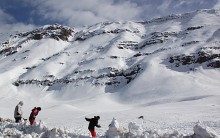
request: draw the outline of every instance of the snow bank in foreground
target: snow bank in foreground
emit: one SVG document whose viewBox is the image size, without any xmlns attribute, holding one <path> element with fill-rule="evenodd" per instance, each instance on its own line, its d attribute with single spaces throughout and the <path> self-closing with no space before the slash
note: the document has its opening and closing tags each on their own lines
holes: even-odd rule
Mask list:
<svg viewBox="0 0 220 138">
<path fill-rule="evenodd" d="M 220 138 L 220 134 L 219 136 L 215 131 L 208 127 L 204 128 L 202 128 L 198 123 L 194 128 L 194 132 L 196 136 L 194 137 L 197 138 Z"/>
<path fill-rule="evenodd" d="M 0 137 L 16 138 L 62 138 L 73 137 L 71 138 L 80 137 L 77 135 L 75 135 L 67 131 L 55 128 L 51 129 L 47 128 L 43 123 L 44 122 L 39 122 L 35 123 L 31 126 L 28 122 L 16 123 L 13 121 L 9 119 L 1 119 L 0 124 Z"/>
<path fill-rule="evenodd" d="M 55 128 L 51 129 L 45 126 L 42 122 L 38 122 L 30 126 L 28 122 L 16 123 L 13 121 L 9 119 L 4 119 L 0 118 L 0 137 L 9 138 L 89 138 L 89 136 L 85 136 L 72 133 L 65 130 Z M 208 127 L 204 128 L 201 125 L 197 124 L 194 128 L 194 134 L 190 136 L 184 136 L 176 131 L 174 131 L 171 135 L 170 133 L 160 134 L 158 132 L 154 131 L 147 131 L 142 128 L 141 125 L 137 124 L 134 122 L 130 122 L 128 125 L 128 130 L 121 128 L 118 122 L 114 117 L 112 121 L 109 127 L 109 128 L 103 136 L 99 136 L 97 137 L 104 138 L 182 138 L 186 137 L 195 138 L 220 138 L 220 136 L 215 132 L 209 128 Z"/>
</svg>

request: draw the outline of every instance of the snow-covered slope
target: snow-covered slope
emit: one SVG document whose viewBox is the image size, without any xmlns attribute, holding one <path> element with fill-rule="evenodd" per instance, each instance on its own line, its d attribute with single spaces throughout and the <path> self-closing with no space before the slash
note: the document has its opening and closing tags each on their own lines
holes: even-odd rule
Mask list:
<svg viewBox="0 0 220 138">
<path fill-rule="evenodd" d="M 173 15 L 144 22 L 106 22 L 83 28 L 71 28 L 57 24 L 44 26 L 33 31 L 14 35 L 6 41 L 1 43 L 0 52 L 0 84 L 1 94 L 0 96 L 1 108 L 4 112 L 0 116 L 12 118 L 13 109 L 17 102 L 23 99 L 24 103 L 25 116 L 28 117 L 30 109 L 35 106 L 41 106 L 43 109 L 38 118 L 44 121 L 50 126 L 65 126 L 75 129 L 79 126 L 80 130 L 86 131 L 86 122 L 84 122 L 84 117 L 98 114 L 103 118 L 101 119 L 106 129 L 113 116 L 125 122 L 132 120 L 141 115 L 145 116 L 149 122 L 144 126 L 159 129 L 178 129 L 179 131 L 187 134 L 192 132 L 192 128 L 198 120 L 202 120 L 207 125 L 216 129 L 219 133 L 220 125 L 220 121 L 219 117 L 220 113 L 220 94 L 219 90 L 220 86 L 220 45 L 220 24 L 220 10 L 201 10 L 192 13 L 188 13 L 180 15 Z M 104 133 L 103 129 L 100 133 Z"/>
</svg>

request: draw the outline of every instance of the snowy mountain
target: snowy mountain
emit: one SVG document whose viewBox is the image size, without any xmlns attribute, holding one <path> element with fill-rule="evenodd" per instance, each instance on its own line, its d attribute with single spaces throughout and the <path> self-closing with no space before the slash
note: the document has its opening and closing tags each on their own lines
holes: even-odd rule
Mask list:
<svg viewBox="0 0 220 138">
<path fill-rule="evenodd" d="M 172 15 L 143 22 L 105 22 L 82 28 L 72 28 L 58 24 L 50 25 L 46 25 L 29 32 L 25 32 L 13 35 L 6 41 L 0 43 L 0 86 L 1 90 L 0 101 L 5 104 L 0 106 L 4 112 L 1 116 L 10 118 L 14 107 L 18 101 L 23 100 L 26 105 L 24 105 L 27 117 L 31 108 L 38 105 L 42 106 L 45 111 L 41 114 L 40 119 L 45 121 L 50 126 L 71 126 L 82 127 L 80 118 L 89 115 L 99 114 L 106 117 L 103 122 L 107 126 L 112 117 L 128 120 L 143 115 L 150 120 L 146 126 L 158 129 L 177 129 L 182 133 L 190 133 L 194 123 L 201 119 L 207 126 L 215 128 L 220 133 L 220 121 L 219 117 L 220 113 L 219 91 L 220 85 L 220 40 L 220 24 L 220 10 L 202 10 L 184 14 L 176 15 Z"/>
</svg>

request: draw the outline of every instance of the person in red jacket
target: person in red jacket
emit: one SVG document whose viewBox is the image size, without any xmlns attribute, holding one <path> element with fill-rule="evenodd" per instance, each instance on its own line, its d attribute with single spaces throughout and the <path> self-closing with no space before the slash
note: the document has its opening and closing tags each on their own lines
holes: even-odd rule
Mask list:
<svg viewBox="0 0 220 138">
<path fill-rule="evenodd" d="M 33 108 L 29 118 L 30 124 L 31 125 L 34 123 L 35 119 L 39 112 L 40 110 L 41 112 L 41 107 L 35 107 L 34 110 Z"/>
<path fill-rule="evenodd" d="M 94 116 L 94 118 L 86 118 L 85 116 L 85 120 L 89 122 L 89 124 L 88 128 L 92 136 L 92 137 L 96 137 L 96 133 L 95 128 L 96 127 L 100 128 L 101 127 L 98 123 L 98 120 L 101 118 L 98 116 Z"/>
</svg>

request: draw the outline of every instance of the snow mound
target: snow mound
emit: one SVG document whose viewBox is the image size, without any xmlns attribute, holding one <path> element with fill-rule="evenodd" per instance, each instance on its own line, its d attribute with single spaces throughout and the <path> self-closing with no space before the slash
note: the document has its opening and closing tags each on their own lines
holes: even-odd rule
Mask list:
<svg viewBox="0 0 220 138">
<path fill-rule="evenodd" d="M 132 122 L 128 123 L 128 132 L 124 127 L 123 129 L 115 118 L 113 118 L 111 123 L 109 124 L 109 128 L 103 136 L 99 136 L 97 137 L 104 138 L 182 138 L 186 137 L 195 138 L 220 138 L 220 135 L 210 128 L 206 126 L 203 126 L 199 123 L 194 126 L 193 131 L 194 129 L 194 134 L 189 136 L 184 136 L 177 131 L 173 131 L 173 133 L 168 133 L 160 134 L 156 131 L 152 130 L 147 130 L 140 125 L 134 122 Z M 72 133 L 67 130 L 65 130 L 58 128 L 49 129 L 49 128 L 45 126 L 43 122 L 35 122 L 32 126 L 26 121 L 24 121 L 20 123 L 16 123 L 13 121 L 9 119 L 4 119 L 0 118 L 0 137 L 9 138 L 89 138 L 89 136 L 85 136 L 77 134 Z"/>
<path fill-rule="evenodd" d="M 128 131 L 124 128 L 120 127 L 120 125 L 114 117 L 111 123 L 110 122 L 109 128 L 103 136 L 99 136 L 97 137 L 104 138 L 182 138 L 186 137 L 195 138 L 220 138 L 220 134 L 219 136 L 215 131 L 208 127 L 200 125 L 201 124 L 196 124 L 194 128 L 194 134 L 190 136 L 184 136 L 177 131 L 173 131 L 172 133 L 168 133 L 160 134 L 156 131 L 152 130 L 147 130 L 140 125 L 134 122 L 132 122 L 128 123 Z M 0 118 L 0 137 L 9 138 L 89 138 L 89 136 L 80 135 L 78 134 L 72 133 L 67 130 L 65 130 L 58 128 L 49 129 L 49 128 L 45 126 L 43 122 L 35 122 L 32 126 L 26 121 L 24 121 L 20 123 L 16 123 L 13 121 L 9 119 L 4 119 Z"/>
<path fill-rule="evenodd" d="M 45 126 L 43 122 L 35 122 L 32 126 L 26 121 L 20 123 L 16 123 L 13 121 L 9 119 L 1 119 L 0 124 L 0 137 L 15 138 L 65 138 L 70 137 L 72 138 L 79 137 L 79 135 L 76 135 L 72 133 L 70 133 L 66 130 L 64 130 L 57 128 L 49 129 L 49 128 Z"/>
<path fill-rule="evenodd" d="M 142 125 L 135 123 L 137 122 L 132 122 L 128 123 L 128 132 L 126 132 L 126 129 L 121 127 L 117 120 L 114 117 L 112 121 L 109 125 L 109 129 L 106 132 L 105 136 L 103 137 L 110 138 L 188 138 L 220 138 L 219 134 L 218 134 L 213 130 L 210 128 L 206 126 L 201 126 L 203 125 L 198 122 L 194 127 L 194 134 L 189 136 L 185 136 L 177 131 L 174 130 L 172 133 L 168 133 L 160 134 L 159 132 L 152 130 L 146 130 L 146 128 L 143 128 Z"/>
<path fill-rule="evenodd" d="M 220 135 L 215 132 L 215 131 L 208 127 L 203 128 L 200 124 L 197 124 L 194 128 L 194 133 L 195 137 L 193 138 L 220 138 Z"/>
<path fill-rule="evenodd" d="M 109 128 L 106 132 L 106 137 L 109 138 L 120 138 L 123 134 L 123 129 L 120 128 L 118 121 L 117 121 L 114 117 L 112 121 L 109 125 Z"/>
</svg>

